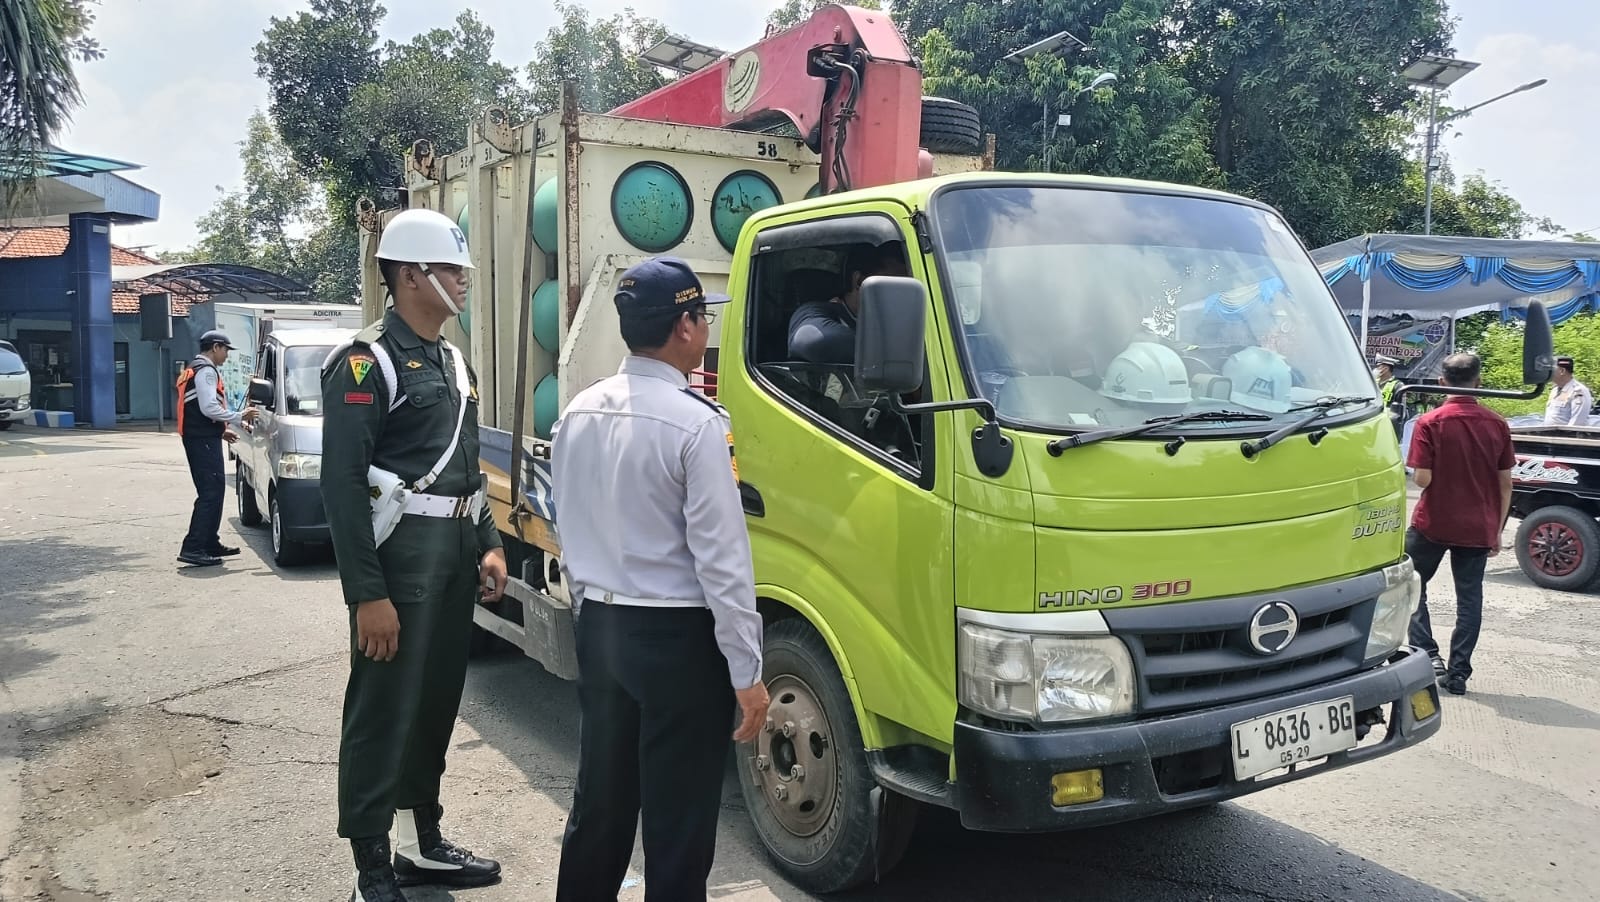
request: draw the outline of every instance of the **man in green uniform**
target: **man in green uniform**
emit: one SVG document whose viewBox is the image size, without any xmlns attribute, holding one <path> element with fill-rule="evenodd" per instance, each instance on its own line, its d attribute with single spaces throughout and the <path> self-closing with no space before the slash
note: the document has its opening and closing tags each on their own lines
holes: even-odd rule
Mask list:
<svg viewBox="0 0 1600 902">
<path fill-rule="evenodd" d="M 344 705 L 339 764 L 339 835 L 351 840 L 358 871 L 352 902 L 404 902 L 400 886 L 432 882 L 461 888 L 497 882 L 500 868 L 441 837 L 440 782 L 465 678 L 475 596 L 497 601 L 508 579 L 500 538 L 485 502 L 478 462 L 478 396 L 475 377 L 458 350 L 440 337 L 441 326 L 463 309 L 471 264 L 463 234 L 448 218 L 429 210 L 407 210 L 396 216 L 384 230 L 376 256 L 395 305 L 388 315 L 330 354 L 322 373 L 324 407 L 322 489 L 351 626 L 353 656 Z M 403 514 L 375 537 L 374 512 L 400 496 Z M 378 498 L 374 485 L 407 489 Z M 397 825 L 397 841 L 391 862 L 389 830 Z"/>
<path fill-rule="evenodd" d="M 1380 391 L 1381 402 L 1389 412 L 1397 437 L 1402 435 L 1404 411 L 1394 405 L 1394 393 L 1400 386 L 1400 380 L 1394 375 L 1394 367 L 1398 364 L 1398 360 L 1386 355 L 1380 354 L 1375 357 L 1373 375 Z"/>
</svg>

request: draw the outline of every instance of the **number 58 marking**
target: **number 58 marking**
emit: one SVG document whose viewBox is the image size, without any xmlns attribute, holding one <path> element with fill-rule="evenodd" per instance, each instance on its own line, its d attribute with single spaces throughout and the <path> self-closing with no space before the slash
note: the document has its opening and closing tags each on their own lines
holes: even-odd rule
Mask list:
<svg viewBox="0 0 1600 902">
<path fill-rule="evenodd" d="M 758 144 L 758 156 L 765 158 L 777 158 L 779 154 L 778 145 L 774 142 L 760 141 Z"/>
</svg>

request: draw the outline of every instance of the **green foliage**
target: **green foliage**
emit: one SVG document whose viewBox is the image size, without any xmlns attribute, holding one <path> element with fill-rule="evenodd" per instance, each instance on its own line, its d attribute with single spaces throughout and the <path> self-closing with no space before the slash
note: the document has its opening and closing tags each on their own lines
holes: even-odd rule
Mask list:
<svg viewBox="0 0 1600 902">
<path fill-rule="evenodd" d="M 358 248 L 354 226 L 331 217 L 323 193 L 291 159 L 287 148 L 267 115 L 258 112 L 249 119 L 247 139 L 241 143 L 240 159 L 244 165 L 244 187 L 223 194 L 197 224 L 202 237 L 193 249 L 167 256 L 174 262 L 203 262 L 248 265 L 278 273 L 312 287 L 319 301 L 348 302 L 357 294 Z"/>
<path fill-rule="evenodd" d="M 1522 378 L 1523 324 L 1515 322 L 1491 325 L 1484 333 L 1478 352 L 1484 363 L 1483 383 L 1486 387 L 1508 389 L 1523 388 Z M 1578 379 L 1594 384 L 1594 374 L 1600 366 L 1600 318 L 1589 312 L 1574 317 L 1554 328 L 1556 354 L 1573 357 Z M 1547 392 L 1539 398 L 1528 401 L 1484 399 L 1487 405 L 1506 416 L 1542 413 L 1548 398 Z"/>
<path fill-rule="evenodd" d="M 32 179 L 4 178 L 5 172 L 31 174 L 38 154 L 48 147 L 83 99 L 73 62 L 99 59 L 103 54 L 98 43 L 86 34 L 94 19 L 93 0 L 5 0 L 0 3 L 0 184 L 7 209 L 28 192 Z"/>
<path fill-rule="evenodd" d="M 999 169 L 1041 169 L 1047 147 L 1053 169 L 1217 185 L 1221 178 L 1207 148 L 1200 98 L 1181 75 L 1177 62 L 1161 49 L 1163 32 L 1168 28 L 1166 4 L 1158 0 L 1021 0 L 1003 4 L 954 3 L 912 0 L 894 7 L 902 28 L 919 43 L 925 75 L 925 92 L 961 100 L 984 110 L 985 129 L 996 134 Z M 1011 50 L 1034 43 L 1064 28 L 1095 46 L 1093 57 L 1044 53 L 1021 61 L 1002 59 Z M 1084 94 L 1083 89 L 1102 70 L 1118 74 L 1116 89 Z M 1073 115 L 1070 125 L 1057 128 L 1056 119 L 1061 112 Z"/>
<path fill-rule="evenodd" d="M 639 54 L 668 35 L 663 25 L 656 20 L 637 17 L 630 8 L 608 18 L 591 19 L 585 8 L 575 3 L 556 1 L 554 8 L 561 20 L 535 47 L 535 60 L 526 68 L 535 109 L 548 112 L 560 107 L 563 82 L 570 81 L 576 83 L 579 108 L 600 113 L 616 108 L 668 83 L 666 77 L 653 67 L 638 61 Z"/>
</svg>

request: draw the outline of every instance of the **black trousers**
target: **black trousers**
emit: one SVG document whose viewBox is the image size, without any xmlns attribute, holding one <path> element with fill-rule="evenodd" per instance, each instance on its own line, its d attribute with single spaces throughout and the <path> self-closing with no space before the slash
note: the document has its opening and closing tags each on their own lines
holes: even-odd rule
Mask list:
<svg viewBox="0 0 1600 902">
<path fill-rule="evenodd" d="M 473 559 L 457 557 L 430 573 L 423 570 L 445 550 L 454 557 L 458 549 L 416 549 L 415 571 L 389 574 L 389 588 L 400 623 L 398 654 L 389 662 L 372 661 L 356 647 L 355 607 L 350 608 L 352 658 L 344 703 L 338 774 L 339 836 L 349 838 L 376 837 L 389 832 L 395 811 L 436 804 L 465 680 L 478 570 Z M 381 549 L 388 558 L 399 533 Z"/>
<path fill-rule="evenodd" d="M 1431 541 L 1413 527 L 1408 530 L 1406 537 L 1406 552 L 1411 557 L 1423 584 L 1421 600 L 1409 629 L 1409 643 L 1438 658 L 1439 646 L 1432 634 L 1427 602 L 1427 584 L 1437 572 L 1447 551 L 1449 552 L 1457 602 L 1456 622 L 1451 637 L 1445 678 L 1469 679 L 1472 673 L 1471 658 L 1480 635 L 1483 600 L 1483 580 L 1490 549 L 1446 546 Z"/>
<path fill-rule="evenodd" d="M 226 490 L 225 468 L 221 437 L 209 435 L 183 435 L 182 441 L 191 475 L 197 494 L 188 531 L 180 550 L 187 553 L 207 553 L 216 551 L 221 544 L 219 533 Z"/>
<path fill-rule="evenodd" d="M 646 902 L 703 901 L 713 860 L 724 770 L 734 725 L 735 700 L 725 660 L 715 640 L 713 615 L 706 609 L 628 607 L 585 600 L 577 620 L 578 688 L 581 710 L 579 775 L 563 844 L 556 897 L 559 902 L 614 902 L 626 874 L 642 812 Z"/>
</svg>

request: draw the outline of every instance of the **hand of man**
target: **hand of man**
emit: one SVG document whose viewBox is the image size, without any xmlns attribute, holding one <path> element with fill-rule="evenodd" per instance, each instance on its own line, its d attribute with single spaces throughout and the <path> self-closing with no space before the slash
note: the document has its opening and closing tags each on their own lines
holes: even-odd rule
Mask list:
<svg viewBox="0 0 1600 902">
<path fill-rule="evenodd" d="M 481 590 L 481 601 L 487 603 L 499 601 L 504 595 L 508 580 L 507 566 L 503 549 L 497 548 L 484 553 L 481 563 L 481 574 L 484 584 Z"/>
<path fill-rule="evenodd" d="M 733 735 L 734 742 L 752 742 L 758 735 L 765 720 L 770 701 L 767 689 L 764 682 L 758 682 L 753 686 L 736 692 L 736 697 L 742 713 L 742 720 Z"/>
<path fill-rule="evenodd" d="M 391 601 L 387 598 L 360 603 L 356 609 L 357 648 L 370 659 L 382 662 L 390 661 L 397 655 L 400 626 L 395 608 Z"/>
<path fill-rule="evenodd" d="M 241 412 L 241 421 L 246 424 L 253 424 L 258 418 L 260 413 L 259 409 L 253 406 L 249 406 Z"/>
<path fill-rule="evenodd" d="M 233 431 L 231 427 L 225 427 L 222 438 L 226 443 L 231 444 L 235 443 L 238 439 L 237 433 Z"/>
</svg>

